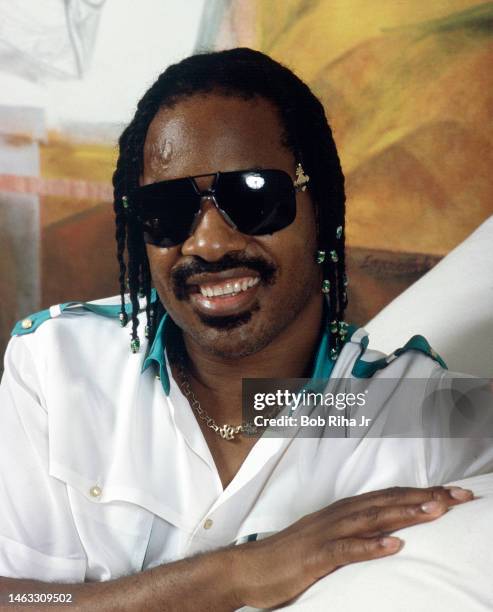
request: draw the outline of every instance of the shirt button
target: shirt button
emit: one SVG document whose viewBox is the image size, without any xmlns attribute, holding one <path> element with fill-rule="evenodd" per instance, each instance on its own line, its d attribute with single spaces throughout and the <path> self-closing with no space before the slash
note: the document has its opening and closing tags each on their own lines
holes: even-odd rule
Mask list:
<svg viewBox="0 0 493 612">
<path fill-rule="evenodd" d="M 94 486 L 89 490 L 89 494 L 93 497 L 99 497 L 102 493 L 102 489 L 98 486 Z"/>
<path fill-rule="evenodd" d="M 204 523 L 203 525 L 204 529 L 210 529 L 213 525 L 213 520 L 209 518 L 207 518 Z"/>
<path fill-rule="evenodd" d="M 32 327 L 33 323 L 33 322 L 31 319 L 27 318 L 21 322 L 21 327 L 24 329 L 29 329 Z"/>
</svg>

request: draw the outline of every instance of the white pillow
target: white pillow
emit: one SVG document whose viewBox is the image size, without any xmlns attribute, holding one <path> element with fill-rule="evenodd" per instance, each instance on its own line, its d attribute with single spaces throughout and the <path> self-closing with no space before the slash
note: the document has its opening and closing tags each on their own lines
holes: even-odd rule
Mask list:
<svg viewBox="0 0 493 612">
<path fill-rule="evenodd" d="M 414 334 L 423 334 L 433 347 L 444 359 L 450 370 L 488 378 L 493 376 L 493 216 L 488 219 L 471 235 L 425 275 L 395 299 L 365 326 L 370 336 L 370 346 L 389 354 L 404 344 Z"/>
<path fill-rule="evenodd" d="M 493 602 L 493 473 L 454 482 L 455 484 L 472 489 L 478 499 L 451 508 L 448 513 L 432 522 L 414 526 L 394 532 L 406 542 L 402 550 L 390 557 L 348 565 L 321 579 L 298 598 L 296 602 L 283 608 L 292 612 L 422 612 L 429 609 L 435 612 L 492 612 Z"/>
</svg>

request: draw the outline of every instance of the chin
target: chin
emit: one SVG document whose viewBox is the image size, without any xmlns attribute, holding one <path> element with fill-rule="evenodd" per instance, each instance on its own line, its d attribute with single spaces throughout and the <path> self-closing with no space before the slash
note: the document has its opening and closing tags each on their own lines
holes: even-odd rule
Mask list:
<svg viewBox="0 0 493 612">
<path fill-rule="evenodd" d="M 240 315 L 236 315 L 228 317 L 221 317 L 207 318 L 207 321 L 201 321 L 199 326 L 183 330 L 206 352 L 227 359 L 239 359 L 253 354 L 261 350 L 270 343 L 278 332 L 272 325 L 262 323 L 256 319 L 255 314 L 250 311 Z"/>
</svg>

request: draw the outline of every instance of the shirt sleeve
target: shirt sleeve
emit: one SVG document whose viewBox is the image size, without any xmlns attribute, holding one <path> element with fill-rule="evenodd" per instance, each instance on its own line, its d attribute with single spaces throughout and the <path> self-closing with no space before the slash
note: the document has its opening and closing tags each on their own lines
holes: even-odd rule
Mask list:
<svg viewBox="0 0 493 612">
<path fill-rule="evenodd" d="M 437 366 L 433 371 L 428 382 L 424 399 L 422 412 L 426 466 L 430 485 L 436 485 L 463 478 L 493 472 L 493 394 L 492 381 L 454 372 L 450 372 Z"/>
<path fill-rule="evenodd" d="M 29 346 L 33 341 L 32 337 L 14 337 L 9 343 L 5 357 L 5 369 L 0 389 L 0 576 L 55 582 L 83 582 L 85 577 L 87 562 L 74 522 L 67 494 L 66 485 L 49 474 L 49 437 L 48 414 L 42 395 L 39 372 Z"/>
</svg>

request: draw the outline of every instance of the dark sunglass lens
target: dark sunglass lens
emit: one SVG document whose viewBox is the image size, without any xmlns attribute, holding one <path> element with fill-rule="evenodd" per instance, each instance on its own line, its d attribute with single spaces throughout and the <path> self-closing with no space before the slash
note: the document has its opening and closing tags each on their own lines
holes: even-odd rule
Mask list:
<svg viewBox="0 0 493 612">
<path fill-rule="evenodd" d="M 286 227 L 294 221 L 296 214 L 296 201 L 293 183 L 291 178 L 286 172 L 279 170 L 263 170 L 259 171 L 233 172 L 221 174 L 216 187 L 216 199 L 219 205 L 230 217 L 240 232 L 252 235 L 270 234 Z"/>
<path fill-rule="evenodd" d="M 142 224 L 144 241 L 149 244 L 164 247 L 170 247 L 184 242 L 189 235 L 195 216 L 200 206 L 200 198 L 196 193 L 189 179 L 178 179 L 153 184 L 137 189 L 135 195 Z"/>
<path fill-rule="evenodd" d="M 164 221 L 160 217 L 155 217 L 142 222 L 143 237 L 144 243 L 162 247 L 172 247 L 185 241 L 188 235 L 189 224 L 185 225 L 171 224 Z"/>
</svg>

